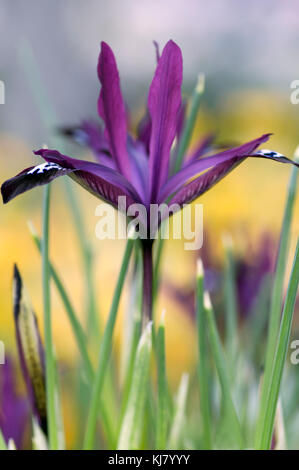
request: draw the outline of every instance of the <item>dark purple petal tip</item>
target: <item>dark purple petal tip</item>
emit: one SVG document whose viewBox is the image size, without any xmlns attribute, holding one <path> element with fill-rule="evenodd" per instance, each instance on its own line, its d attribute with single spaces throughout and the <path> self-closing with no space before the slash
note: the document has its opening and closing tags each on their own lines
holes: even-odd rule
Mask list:
<svg viewBox="0 0 299 470">
<path fill-rule="evenodd" d="M 54 179 L 58 177 L 69 173 L 70 170 L 63 168 L 57 164 L 49 162 L 47 162 L 34 166 L 30 167 L 24 170 L 14 177 L 9 179 L 2 184 L 1 189 L 2 198 L 4 203 L 6 203 L 13 199 L 17 196 L 35 187 L 47 184 L 51 182 Z"/>
</svg>

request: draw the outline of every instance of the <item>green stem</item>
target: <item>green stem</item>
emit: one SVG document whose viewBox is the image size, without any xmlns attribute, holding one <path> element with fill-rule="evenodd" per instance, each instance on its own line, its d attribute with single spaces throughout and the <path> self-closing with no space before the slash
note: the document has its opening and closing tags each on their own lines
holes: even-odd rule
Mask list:
<svg viewBox="0 0 299 470">
<path fill-rule="evenodd" d="M 92 250 L 84 229 L 84 222 L 78 201 L 69 180 L 65 177 L 65 188 L 70 208 L 72 213 L 82 257 L 85 277 L 86 292 L 88 317 L 87 318 L 87 330 L 92 332 L 92 337 L 98 339 L 99 327 L 92 272 L 93 273 Z M 57 126 L 58 121 L 56 112 L 48 95 L 44 86 L 38 64 L 33 52 L 31 45 L 27 40 L 23 39 L 19 51 L 20 60 L 28 80 L 28 83 L 32 93 L 33 98 L 39 111 L 43 123 L 46 130 L 51 133 Z M 54 147 L 60 148 L 63 153 L 65 146 L 65 141 L 58 136 L 56 135 L 50 137 L 50 141 Z"/>
<path fill-rule="evenodd" d="M 204 448 L 208 450 L 212 448 L 211 427 L 211 406 L 209 396 L 209 384 L 208 361 L 208 349 L 206 333 L 206 320 L 203 302 L 204 282 L 204 275 L 201 260 L 198 260 L 197 275 L 196 298 L 196 313 L 197 321 L 198 343 L 198 372 L 200 395 L 200 403 L 203 425 L 203 434 Z"/>
<path fill-rule="evenodd" d="M 167 411 L 168 407 L 167 398 L 168 391 L 167 386 L 166 367 L 165 346 L 165 334 L 164 313 L 163 311 L 161 322 L 159 326 L 156 338 L 156 355 L 158 375 L 158 391 L 157 412 L 157 416 L 156 420 L 157 424 L 156 435 L 156 449 L 163 450 L 166 448 L 167 436 L 167 427 L 168 415 Z"/>
<path fill-rule="evenodd" d="M 291 223 L 296 194 L 297 184 L 297 177 L 298 169 L 294 167 L 291 174 L 286 205 L 284 215 L 280 240 L 280 244 L 272 292 L 270 312 L 270 321 L 268 331 L 268 336 L 266 352 L 265 365 L 259 412 L 256 431 L 255 442 L 256 447 L 261 441 L 261 435 L 264 423 L 266 406 L 270 390 L 270 383 L 272 372 L 278 333 L 280 324 L 280 320 L 283 291 L 283 285 L 285 273 L 290 234 Z"/>
<path fill-rule="evenodd" d="M 60 295 L 61 299 L 63 303 L 69 319 L 82 359 L 87 378 L 90 383 L 92 382 L 94 377 L 94 373 L 93 369 L 88 353 L 86 345 L 86 337 L 83 330 L 81 325 L 78 319 L 69 297 L 61 280 L 57 272 L 53 266 L 51 262 L 49 262 L 50 268 L 50 273 L 53 280 Z M 35 230 L 31 223 L 30 226 L 30 230 L 34 243 L 40 252 L 42 248 L 42 243 Z"/>
<path fill-rule="evenodd" d="M 43 292 L 44 318 L 45 355 L 46 375 L 47 418 L 49 433 L 49 440 L 50 448 L 54 450 L 58 449 L 57 419 L 55 402 L 56 402 L 55 384 L 56 380 L 55 362 L 53 350 L 52 330 L 51 319 L 50 288 L 49 246 L 49 222 L 50 200 L 50 185 L 47 185 L 44 190 L 43 213 L 43 228 L 42 251 L 42 270 Z"/>
<path fill-rule="evenodd" d="M 238 319 L 237 304 L 236 286 L 235 277 L 235 269 L 232 250 L 232 242 L 229 236 L 224 237 L 224 243 L 226 258 L 226 262 L 224 284 L 224 291 L 226 306 L 226 348 L 228 356 L 228 363 L 233 374 L 237 357 L 236 350 L 237 352 L 237 317 Z"/>
<path fill-rule="evenodd" d="M 175 162 L 174 173 L 177 173 L 181 168 L 184 156 L 189 146 L 194 128 L 201 100 L 204 90 L 204 75 L 199 75 L 197 83 L 193 93 L 190 112 L 180 140 Z"/>
<path fill-rule="evenodd" d="M 133 247 L 133 233 L 128 239 L 116 287 L 113 298 L 108 320 L 104 332 L 100 348 L 98 367 L 92 389 L 91 400 L 88 415 L 86 431 L 84 442 L 84 449 L 92 449 L 94 445 L 97 419 L 99 411 L 102 393 L 106 371 L 112 346 L 112 338 L 117 315 L 120 298 L 129 263 Z"/>
<path fill-rule="evenodd" d="M 0 429 L 0 451 L 5 450 L 7 450 L 6 442 L 5 441 L 2 433 Z"/>
<path fill-rule="evenodd" d="M 261 439 L 257 446 L 257 449 L 264 449 L 266 450 L 270 448 L 273 431 L 277 405 L 282 377 L 287 354 L 295 303 L 298 290 L 299 276 L 299 240 L 298 238 L 294 261 L 283 311 L 280 330 L 277 345 L 277 347 L 273 363 L 273 368 L 270 380 L 270 388 L 266 405 L 265 413 L 265 417 L 261 434 Z"/>
<path fill-rule="evenodd" d="M 230 377 L 229 371 L 224 351 L 221 342 L 216 324 L 213 307 L 212 306 L 207 291 L 204 295 L 204 307 L 206 315 L 209 333 L 211 349 L 212 349 L 216 367 L 220 382 L 225 410 L 229 417 L 231 425 L 231 430 L 235 440 L 241 450 L 244 444 L 239 420 L 233 401 L 231 392 Z"/>
</svg>

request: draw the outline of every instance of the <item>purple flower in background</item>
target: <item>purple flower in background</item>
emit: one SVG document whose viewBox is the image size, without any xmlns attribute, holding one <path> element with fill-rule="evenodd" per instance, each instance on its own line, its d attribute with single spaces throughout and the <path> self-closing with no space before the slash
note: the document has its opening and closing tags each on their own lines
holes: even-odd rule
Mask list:
<svg viewBox="0 0 299 470">
<path fill-rule="evenodd" d="M 262 239 L 257 248 L 257 250 L 249 250 L 251 256 L 246 258 L 236 258 L 236 281 L 238 301 L 239 308 L 241 315 L 246 316 L 251 313 L 257 298 L 267 278 L 271 278 L 273 271 L 275 260 L 275 252 L 276 252 L 273 240 L 269 236 L 265 235 Z"/>
<path fill-rule="evenodd" d="M 48 183 L 57 177 L 67 175 L 98 197 L 117 208 L 119 196 L 125 196 L 125 211 L 133 204 L 139 204 L 146 208 L 146 221 L 140 214 L 140 223 L 150 227 L 150 205 L 166 203 L 174 208 L 173 213 L 192 201 L 212 187 L 238 165 L 248 157 L 266 158 L 287 163 L 292 162 L 284 156 L 271 151 L 257 151 L 258 146 L 267 141 L 270 134 L 266 134 L 246 144 L 205 157 L 203 153 L 208 146 L 204 146 L 189 159 L 185 159 L 180 170 L 173 175 L 170 170 L 173 166 L 170 161 L 171 153 L 175 138 L 181 133 L 183 111 L 181 89 L 183 72 L 181 50 L 173 41 L 169 41 L 164 48 L 162 54 L 157 57 L 158 63 L 149 91 L 146 115 L 139 127 L 138 139 L 134 139 L 127 131 L 127 116 L 121 91 L 119 75 L 113 52 L 106 43 L 102 43 L 98 66 L 98 76 L 102 86 L 98 102 L 98 112 L 105 125 L 104 133 L 95 126 L 85 122 L 85 132 L 81 132 L 81 138 L 88 138 L 88 143 L 94 150 L 98 159 L 96 163 L 72 158 L 53 150 L 42 149 L 34 152 L 45 160 L 43 164 L 28 168 L 4 183 L 1 188 L 3 200 L 6 203 L 18 195 L 34 187 Z M 142 241 L 144 264 L 144 315 L 151 318 L 152 306 L 152 248 L 153 240 L 148 233 L 148 238 Z M 156 228 L 157 230 L 164 216 L 162 215 Z"/>
<path fill-rule="evenodd" d="M 21 449 L 24 447 L 26 439 L 26 431 L 30 423 L 30 411 L 28 399 L 17 392 L 15 380 L 16 375 L 16 371 L 11 359 L 12 358 L 6 357 L 5 364 L 0 366 L 0 429 L 6 442 L 12 439 L 17 449 Z"/>
</svg>

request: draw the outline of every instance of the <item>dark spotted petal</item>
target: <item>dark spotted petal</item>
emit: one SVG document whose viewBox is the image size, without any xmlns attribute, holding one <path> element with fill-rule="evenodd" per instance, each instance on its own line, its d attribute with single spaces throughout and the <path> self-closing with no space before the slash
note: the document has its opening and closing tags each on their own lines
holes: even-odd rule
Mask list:
<svg viewBox="0 0 299 470">
<path fill-rule="evenodd" d="M 127 204 L 131 204 L 134 202 L 141 202 L 140 196 L 128 180 L 122 175 L 116 171 L 100 164 L 72 158 L 62 154 L 54 150 L 42 149 L 33 153 L 39 155 L 48 162 L 55 163 L 67 169 L 72 170 L 70 177 L 96 196 L 114 205 L 117 205 L 119 195 L 120 196 L 127 196 Z"/>
<path fill-rule="evenodd" d="M 114 55 L 110 47 L 104 42 L 102 42 L 98 65 L 98 75 L 102 86 L 100 96 L 98 102 L 98 110 L 100 117 L 104 120 L 106 128 L 106 132 L 112 156 L 115 160 L 117 168 L 123 175 L 130 179 L 130 161 L 127 149 L 127 134 L 126 113 L 121 91 L 119 75 Z"/>
<path fill-rule="evenodd" d="M 14 271 L 13 287 L 14 293 L 14 316 L 18 349 L 22 370 L 31 402 L 33 411 L 43 431 L 47 434 L 47 422 L 46 399 L 44 351 L 40 336 L 36 317 L 32 309 L 28 295 L 24 288 L 20 274 L 15 264 Z"/>
<path fill-rule="evenodd" d="M 173 41 L 169 41 L 166 45 L 159 60 L 155 75 L 151 84 L 148 99 L 148 107 L 151 118 L 152 127 L 151 132 L 149 166 L 150 174 L 151 202 L 155 203 L 161 186 L 165 183 L 168 176 L 169 166 L 170 150 L 177 131 L 179 112 L 181 108 L 182 61 L 182 57 L 180 49 Z"/>
<path fill-rule="evenodd" d="M 117 206 L 119 196 L 127 196 L 127 204 L 131 204 L 134 202 L 140 202 L 139 196 L 130 183 L 121 175 L 114 170 L 99 164 L 82 160 L 77 160 L 62 154 L 54 150 L 42 149 L 33 153 L 45 159 L 47 163 L 26 169 L 15 177 L 3 183 L 1 189 L 3 201 L 7 202 L 16 196 L 34 187 L 48 183 L 59 176 L 68 175 L 86 189 L 96 196 L 115 206 Z"/>
<path fill-rule="evenodd" d="M 35 187 L 50 183 L 51 181 L 60 176 L 66 175 L 74 170 L 63 168 L 59 165 L 55 163 L 49 163 L 47 162 L 42 164 L 32 167 L 27 168 L 20 173 L 14 177 L 4 182 L 1 187 L 2 198 L 4 203 L 7 203 L 18 195 L 23 193 Z"/>
</svg>

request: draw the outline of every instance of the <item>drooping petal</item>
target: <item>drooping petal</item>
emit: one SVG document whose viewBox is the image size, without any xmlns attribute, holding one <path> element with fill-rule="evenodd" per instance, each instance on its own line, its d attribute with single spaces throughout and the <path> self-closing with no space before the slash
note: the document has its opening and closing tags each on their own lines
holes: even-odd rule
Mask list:
<svg viewBox="0 0 299 470">
<path fill-rule="evenodd" d="M 24 170 L 18 174 L 14 177 L 4 182 L 1 187 L 2 198 L 4 203 L 8 202 L 17 196 L 33 188 L 50 183 L 51 181 L 60 176 L 63 176 L 70 173 L 72 170 L 63 168 L 59 165 L 52 163 L 44 163 L 39 165 L 30 167 Z"/>
<path fill-rule="evenodd" d="M 33 153 L 40 156 L 48 162 L 55 163 L 64 168 L 73 170 L 69 176 L 89 191 L 95 195 L 114 205 L 117 205 L 118 196 L 126 195 L 128 200 L 127 203 L 130 204 L 134 202 L 141 202 L 140 196 L 128 180 L 121 174 L 114 170 L 97 163 L 72 158 L 54 150 L 41 149 Z"/>
<path fill-rule="evenodd" d="M 43 431 L 47 434 L 47 421 L 46 398 L 45 375 L 44 350 L 41 340 L 36 317 L 32 309 L 28 295 L 24 288 L 20 274 L 16 265 L 14 266 L 14 277 L 13 281 L 14 293 L 14 316 L 18 351 L 25 382 L 31 402 L 33 411 Z"/>
<path fill-rule="evenodd" d="M 117 206 L 119 196 L 126 196 L 128 205 L 134 202 L 140 202 L 139 196 L 133 187 L 124 177 L 114 170 L 99 164 L 82 160 L 74 159 L 62 154 L 55 150 L 41 149 L 33 153 L 45 159 L 46 163 L 25 170 L 13 178 L 3 183 L 1 189 L 3 201 L 7 202 L 16 196 L 36 186 L 46 184 L 56 178 L 67 174 L 69 176 L 93 194 L 111 204 Z"/>
<path fill-rule="evenodd" d="M 207 191 L 223 178 L 248 157 L 262 157 L 258 154 L 254 154 L 252 155 L 246 155 L 232 158 L 232 159 L 216 165 L 211 169 L 186 185 L 174 195 L 169 204 L 177 204 L 182 207 L 183 204 L 188 204 Z M 283 157 L 283 159 L 279 157 L 274 161 L 280 161 L 293 164 L 299 167 L 299 164 Z"/>
<path fill-rule="evenodd" d="M 105 130 L 109 143 L 112 157 L 114 158 L 119 171 L 130 180 L 130 161 L 127 150 L 127 136 L 126 113 L 121 91 L 119 75 L 114 55 L 110 47 L 104 42 L 102 42 L 98 65 L 98 75 L 102 86 L 98 103 L 98 110 L 100 117 L 104 120 L 106 128 Z"/>
<path fill-rule="evenodd" d="M 221 152 L 215 155 L 203 158 L 186 165 L 183 169 L 171 177 L 162 189 L 159 197 L 159 201 L 163 201 L 186 183 L 189 179 L 194 177 L 203 171 L 213 166 L 230 160 L 233 158 L 253 154 L 257 147 L 269 139 L 270 134 L 265 134 L 259 138 L 238 147 Z"/>
<path fill-rule="evenodd" d="M 177 131 L 178 120 L 178 116 L 181 106 L 182 63 L 182 59 L 181 50 L 173 41 L 169 41 L 166 45 L 160 59 L 152 82 L 150 88 L 148 100 L 148 107 L 151 118 L 152 126 L 150 144 L 150 177 L 151 199 L 152 203 L 156 201 L 160 188 L 165 182 L 168 176 L 169 166 L 170 150 Z"/>
</svg>

